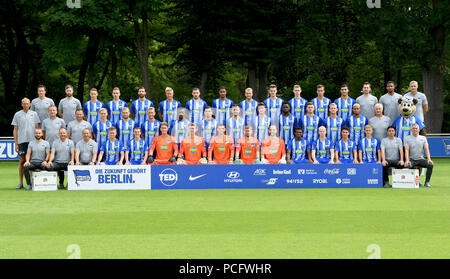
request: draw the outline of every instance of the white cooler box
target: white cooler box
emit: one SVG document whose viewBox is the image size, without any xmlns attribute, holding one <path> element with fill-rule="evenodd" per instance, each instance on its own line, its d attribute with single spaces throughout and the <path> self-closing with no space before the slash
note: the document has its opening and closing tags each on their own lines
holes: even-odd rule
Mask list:
<svg viewBox="0 0 450 279">
<path fill-rule="evenodd" d="M 57 190 L 57 178 L 58 180 L 57 172 L 51 171 L 41 171 L 39 172 L 33 172 L 32 175 L 32 181 L 33 181 L 32 185 L 33 191 L 53 191 Z"/>
<path fill-rule="evenodd" d="M 393 169 L 392 172 L 392 188 L 419 188 L 419 170 L 417 169 Z"/>
</svg>

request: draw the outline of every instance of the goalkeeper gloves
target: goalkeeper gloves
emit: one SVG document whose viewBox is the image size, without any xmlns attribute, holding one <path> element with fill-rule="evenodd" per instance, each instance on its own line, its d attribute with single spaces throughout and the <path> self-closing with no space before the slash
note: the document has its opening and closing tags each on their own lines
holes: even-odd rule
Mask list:
<svg viewBox="0 0 450 279">
<path fill-rule="evenodd" d="M 147 162 L 149 163 L 153 163 L 154 161 L 153 155 L 152 157 L 151 154 L 148 158 Z"/>
<path fill-rule="evenodd" d="M 176 161 L 176 157 L 174 156 L 170 158 L 169 161 L 170 162 L 172 163 Z"/>
</svg>

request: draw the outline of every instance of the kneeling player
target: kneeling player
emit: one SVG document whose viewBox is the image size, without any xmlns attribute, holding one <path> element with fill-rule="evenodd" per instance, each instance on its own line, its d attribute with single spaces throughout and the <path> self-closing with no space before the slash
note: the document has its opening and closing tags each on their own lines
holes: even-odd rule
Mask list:
<svg viewBox="0 0 450 279">
<path fill-rule="evenodd" d="M 215 136 L 211 139 L 208 151 L 208 158 L 210 164 L 232 164 L 234 156 L 234 143 L 233 139 L 229 136 L 225 134 L 225 125 L 220 123 L 217 127 L 217 136 Z"/>
<path fill-rule="evenodd" d="M 360 163 L 381 163 L 380 144 L 380 140 L 372 136 L 373 134 L 373 128 L 370 124 L 366 124 L 364 128 L 365 138 L 361 139 L 358 145 L 358 150 Z"/>
<path fill-rule="evenodd" d="M 265 164 L 286 164 L 286 156 L 285 143 L 283 139 L 277 137 L 277 129 L 275 125 L 271 125 L 269 128 L 269 132 L 270 136 L 263 141 L 261 145 L 261 162 Z"/>
<path fill-rule="evenodd" d="M 195 135 L 196 131 L 196 124 L 191 122 L 188 126 L 189 135 L 181 141 L 180 147 L 180 151 L 178 155 L 178 159 L 177 164 L 197 164 L 199 163 L 206 164 L 207 162 L 206 158 L 207 154 L 206 150 L 205 141 L 200 137 Z M 184 160 L 183 158 L 184 155 Z"/>
<path fill-rule="evenodd" d="M 161 134 L 158 136 L 154 137 L 149 151 L 149 155 L 148 162 L 152 164 L 162 165 L 175 164 L 178 153 L 178 145 L 176 142 L 175 138 L 168 134 L 169 127 L 167 122 L 162 122 L 160 126 L 160 130 Z M 154 159 L 152 155 L 156 149 L 156 158 Z"/>
<path fill-rule="evenodd" d="M 287 147 L 288 145 L 287 154 L 287 164 L 297 164 L 312 163 L 311 157 L 310 144 L 307 140 L 303 138 L 303 129 L 299 127 L 300 128 L 294 128 L 294 138 L 289 141 Z"/>
<path fill-rule="evenodd" d="M 145 165 L 147 160 L 148 154 L 148 146 L 145 139 L 141 138 L 141 128 L 137 126 L 133 128 L 133 139 L 128 141 L 127 148 L 125 152 L 125 164 L 128 165 L 132 164 L 133 165 Z"/>
<path fill-rule="evenodd" d="M 113 126 L 108 129 L 108 140 L 101 145 L 97 165 L 101 164 L 112 165 L 122 165 L 124 158 L 124 153 L 126 149 L 120 141 L 116 138 L 117 132 L 116 127 Z M 102 162 L 103 156 L 105 154 L 104 162 Z"/>
<path fill-rule="evenodd" d="M 334 147 L 332 144 L 331 140 L 329 140 L 326 136 L 326 129 L 324 126 L 320 126 L 318 130 L 319 136 L 319 138 L 315 141 L 314 142 L 311 147 L 311 153 L 312 159 L 314 164 L 326 164 L 330 163 L 330 164 L 334 163 Z"/>
<path fill-rule="evenodd" d="M 341 139 L 335 143 L 335 153 L 336 163 L 340 164 L 343 163 L 345 164 L 358 163 L 357 156 L 357 146 L 355 142 L 350 139 L 349 138 L 350 132 L 348 127 L 343 127 L 341 130 Z"/>
<path fill-rule="evenodd" d="M 260 158 L 260 153 L 259 142 L 256 138 L 251 136 L 252 134 L 252 127 L 248 125 L 244 127 L 244 137 L 238 140 L 238 144 L 236 150 L 236 157 L 235 164 L 257 164 L 261 163 Z"/>
</svg>

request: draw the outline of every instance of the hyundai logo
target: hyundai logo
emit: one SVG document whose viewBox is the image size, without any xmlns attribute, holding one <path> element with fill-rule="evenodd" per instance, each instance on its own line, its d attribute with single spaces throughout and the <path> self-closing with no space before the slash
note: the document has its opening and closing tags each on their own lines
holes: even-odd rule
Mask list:
<svg viewBox="0 0 450 279">
<path fill-rule="evenodd" d="M 227 177 L 231 179 L 236 179 L 240 177 L 240 173 L 236 171 L 232 171 L 227 173 Z"/>
</svg>

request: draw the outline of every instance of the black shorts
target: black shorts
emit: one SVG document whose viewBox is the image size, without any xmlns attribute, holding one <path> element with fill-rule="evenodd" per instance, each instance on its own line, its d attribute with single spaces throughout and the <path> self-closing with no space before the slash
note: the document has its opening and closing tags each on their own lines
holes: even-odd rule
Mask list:
<svg viewBox="0 0 450 279">
<path fill-rule="evenodd" d="M 25 143 L 20 143 L 19 146 L 19 153 L 18 151 L 19 156 L 25 156 L 27 152 L 28 148 L 29 142 L 23 142 Z"/>
</svg>

